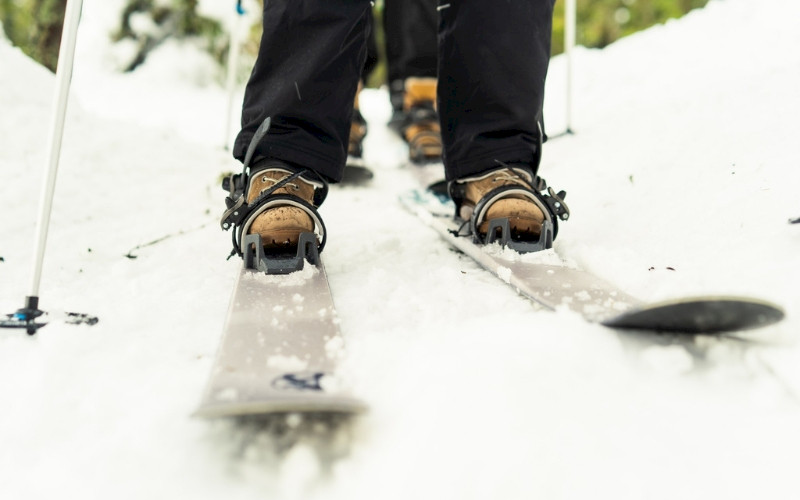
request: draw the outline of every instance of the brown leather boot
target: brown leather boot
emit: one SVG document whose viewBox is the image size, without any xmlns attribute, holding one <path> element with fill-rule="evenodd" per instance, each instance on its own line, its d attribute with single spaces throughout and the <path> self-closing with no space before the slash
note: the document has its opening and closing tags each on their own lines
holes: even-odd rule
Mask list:
<svg viewBox="0 0 800 500">
<path fill-rule="evenodd" d="M 409 146 L 409 157 L 412 162 L 421 163 L 441 160 L 442 146 L 441 131 L 436 108 L 436 96 L 437 82 L 436 78 L 420 78 L 412 77 L 405 80 L 404 111 L 406 118 L 406 123 L 403 131 L 404 137 Z"/>
<path fill-rule="evenodd" d="M 278 206 L 269 209 L 258 215 L 247 230 L 247 234 L 260 233 L 263 245 L 267 250 L 279 251 L 297 246 L 299 237 L 302 232 L 314 232 L 314 223 L 308 213 L 302 209 L 292 206 Z M 255 200 L 265 191 L 271 188 L 280 181 L 292 175 L 291 171 L 278 167 L 269 167 L 251 174 L 246 202 L 250 204 Z M 273 195 L 291 195 L 296 196 L 313 205 L 316 184 L 299 177 L 274 191 Z"/>
<path fill-rule="evenodd" d="M 480 222 L 476 229 L 483 237 L 488 230 L 489 223 L 492 219 L 503 218 L 508 218 L 513 239 L 522 240 L 533 240 L 538 238 L 541 233 L 545 216 L 541 208 L 527 195 L 511 190 L 498 194 L 498 198 L 494 200 L 489 199 L 480 209 L 486 213 L 479 214 Z M 474 177 L 461 179 L 455 182 L 463 194 L 463 198 L 459 211 L 459 216 L 465 220 L 469 220 L 472 216 L 477 204 L 485 197 L 498 188 L 519 186 L 521 190 L 534 190 L 534 182 L 533 177 L 528 171 L 515 168 L 499 168 Z"/>
<path fill-rule="evenodd" d="M 348 149 L 348 157 L 355 159 L 360 159 L 363 155 L 363 141 L 367 133 L 367 123 L 360 111 L 359 95 L 363 87 L 363 83 L 359 82 L 354 104 L 353 114 L 349 136 Z"/>
</svg>

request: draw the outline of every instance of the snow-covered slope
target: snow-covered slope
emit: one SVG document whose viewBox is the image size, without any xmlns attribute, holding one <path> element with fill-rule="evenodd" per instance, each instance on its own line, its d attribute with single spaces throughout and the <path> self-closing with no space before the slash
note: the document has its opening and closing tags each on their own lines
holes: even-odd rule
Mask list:
<svg viewBox="0 0 800 500">
<path fill-rule="evenodd" d="M 779 325 L 728 339 L 643 339 L 587 324 L 570 314 L 540 312 L 500 282 L 450 250 L 397 204 L 397 194 L 414 185 L 400 166 L 402 150 L 383 125 L 389 114 L 385 91 L 366 91 L 361 101 L 371 125 L 365 152 L 377 175 L 369 187 L 335 187 L 322 209 L 330 235 L 324 255 L 348 348 L 345 371 L 372 411 L 336 432 L 290 420 L 265 424 L 197 421 L 190 418 L 209 371 L 238 262 L 226 260 L 230 237 L 217 228 L 223 193 L 217 186 L 219 173 L 238 167 L 220 147 L 227 98 L 199 57 L 186 47 L 168 46 L 141 73 L 113 75 L 113 53 L 105 36 L 113 2 L 86 1 L 41 295 L 43 309 L 88 311 L 101 317 L 93 328 L 50 324 L 33 337 L 0 329 L 0 498 L 223 498 L 387 498 L 791 498 L 795 490 L 794 470 L 800 456 L 800 348 L 797 344 L 800 270 L 800 228 L 786 220 L 800 215 L 800 151 L 796 146 L 800 80 L 800 6 L 792 0 L 712 0 L 705 9 L 621 41 L 602 51 L 577 51 L 574 135 L 554 139 L 547 145 L 541 173 L 554 187 L 566 189 L 573 218 L 563 225 L 556 246 L 561 253 L 647 299 L 706 293 L 735 293 L 768 298 L 786 307 L 787 319 Z M 26 295 L 53 80 L 46 71 L 0 40 L 0 313 L 16 310 Z M 551 64 L 546 114 L 551 136 L 563 129 L 563 58 Z"/>
</svg>

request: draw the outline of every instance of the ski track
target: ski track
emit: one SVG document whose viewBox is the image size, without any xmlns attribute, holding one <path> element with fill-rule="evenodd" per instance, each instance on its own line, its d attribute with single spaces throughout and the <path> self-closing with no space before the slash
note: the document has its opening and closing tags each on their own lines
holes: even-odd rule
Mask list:
<svg viewBox="0 0 800 500">
<path fill-rule="evenodd" d="M 402 167 L 403 146 L 383 125 L 390 114 L 385 90 L 365 90 L 361 104 L 371 126 L 364 150 L 376 177 L 368 187 L 335 186 L 321 211 L 330 233 L 324 256 L 347 347 L 342 370 L 372 410 L 355 421 L 276 418 L 261 422 L 209 422 L 189 418 L 199 401 L 218 342 L 238 262 L 228 261 L 229 235 L 218 228 L 224 194 L 217 184 L 221 173 L 238 167 L 221 147 L 226 98 L 218 70 L 189 44 L 166 43 L 140 71 L 125 76 L 113 72 L 127 49 L 110 46 L 107 37 L 122 0 L 86 0 L 41 291 L 42 309 L 87 312 L 101 317 L 96 327 L 49 324 L 34 337 L 0 329 L 0 499 L 88 498 L 381 499 L 434 498 L 791 498 L 800 450 L 800 349 L 797 344 L 800 270 L 800 227 L 786 222 L 800 214 L 796 115 L 800 115 L 799 4 L 791 0 L 712 0 L 706 8 L 622 40 L 603 50 L 576 50 L 573 134 L 548 142 L 541 173 L 556 189 L 566 189 L 573 218 L 562 226 L 556 248 L 564 256 L 646 300 L 715 293 L 751 295 L 781 303 L 788 317 L 780 324 L 727 339 L 623 335 L 565 313 L 542 312 L 466 258 L 455 253 L 402 208 L 396 197 L 415 183 Z M 17 309 L 28 291 L 31 253 L 53 86 L 53 76 L 0 39 L 0 221 L 0 313 Z M 564 58 L 551 63 L 546 114 L 550 135 L 564 129 Z"/>
</svg>

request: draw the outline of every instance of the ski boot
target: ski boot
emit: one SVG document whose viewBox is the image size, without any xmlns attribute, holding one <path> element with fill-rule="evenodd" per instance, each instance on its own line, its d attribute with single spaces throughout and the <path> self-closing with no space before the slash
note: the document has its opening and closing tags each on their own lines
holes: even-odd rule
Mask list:
<svg viewBox="0 0 800 500">
<path fill-rule="evenodd" d="M 405 96 L 405 81 L 401 79 L 390 81 L 389 86 L 389 96 L 392 109 L 392 114 L 388 123 L 387 124 L 390 129 L 391 130 L 401 136 L 405 121 L 404 104 Z"/>
<path fill-rule="evenodd" d="M 313 232 L 314 228 L 313 214 L 306 210 L 306 205 L 314 205 L 314 192 L 323 186 L 320 182 L 305 178 L 301 174 L 295 177 L 294 172 L 286 168 L 285 164 L 276 161 L 267 163 L 250 176 L 247 197 L 247 204 L 251 205 L 261 198 L 284 196 L 287 203 L 274 205 L 255 216 L 247 229 L 246 234 L 260 234 L 265 250 L 279 252 L 288 248 L 294 248 L 298 245 L 299 234 L 306 232 Z M 303 202 L 299 206 L 288 202 L 299 202 Z"/>
<path fill-rule="evenodd" d="M 359 166 L 363 166 L 363 141 L 367 133 L 367 123 L 360 111 L 360 104 L 359 99 L 360 93 L 364 85 L 359 81 L 357 92 L 355 97 L 348 143 L 348 154 L 347 165 Z"/>
<path fill-rule="evenodd" d="M 367 134 L 368 129 L 366 120 L 360 112 L 359 96 L 363 86 L 359 81 L 358 91 L 355 98 L 348 143 L 348 154 L 341 182 L 345 184 L 362 184 L 370 181 L 373 177 L 373 172 L 366 165 L 363 158 L 363 142 Z"/>
<path fill-rule="evenodd" d="M 363 166 L 363 141 L 367 133 L 367 123 L 363 116 L 358 108 L 354 108 L 349 137 L 348 148 L 348 154 L 347 165 Z"/>
<path fill-rule="evenodd" d="M 557 232 L 559 219 L 565 221 L 569 216 L 569 210 L 564 202 L 565 192 L 555 193 L 552 188 L 547 188 L 545 181 L 533 174 L 529 166 L 501 164 L 499 168 L 490 169 L 478 175 L 460 179 L 450 183 L 449 192 L 456 206 L 456 217 L 464 221 L 476 243 L 490 244 L 496 241 L 522 253 L 543 250 L 551 247 Z M 547 190 L 547 195 L 541 192 Z"/>
<path fill-rule="evenodd" d="M 405 88 L 403 108 L 405 119 L 402 130 L 403 136 L 409 147 L 409 158 L 412 163 L 419 164 L 441 161 L 442 149 L 442 142 L 440 125 L 436 107 L 436 94 L 437 82 L 435 78 L 414 78 L 405 79 Z"/>
<path fill-rule="evenodd" d="M 224 230 L 234 229 L 232 236 L 233 246 L 232 256 L 237 254 L 245 259 L 247 267 L 265 270 L 270 273 L 281 274 L 302 268 L 302 261 L 306 259 L 313 262 L 324 247 L 326 240 L 325 226 L 316 208 L 324 201 L 329 187 L 323 178 L 311 170 L 295 168 L 282 161 L 270 159 L 259 162 L 247 172 L 231 175 L 223 181 L 223 187 L 231 193 L 226 199 L 227 209 L 223 215 L 221 225 Z"/>
</svg>

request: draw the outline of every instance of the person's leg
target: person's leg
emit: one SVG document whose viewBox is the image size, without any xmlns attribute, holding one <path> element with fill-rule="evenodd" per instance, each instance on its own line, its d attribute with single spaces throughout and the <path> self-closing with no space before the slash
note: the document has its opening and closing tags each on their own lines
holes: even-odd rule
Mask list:
<svg viewBox="0 0 800 500">
<path fill-rule="evenodd" d="M 366 58 L 361 75 L 362 84 L 366 84 L 369 78 L 380 62 L 380 53 L 378 49 L 375 28 L 375 22 L 374 15 L 371 14 L 367 16 L 368 25 L 366 54 Z"/>
<path fill-rule="evenodd" d="M 242 161 L 257 128 L 270 116 L 271 120 L 270 130 L 257 146 L 254 163 L 269 158 L 312 170 L 332 181 L 340 180 L 345 162 L 354 96 L 366 55 L 366 35 L 370 4 L 369 0 L 270 0 L 265 3 L 263 18 L 264 31 L 257 60 L 246 89 L 242 115 L 242 129 L 235 142 L 234 156 Z"/>
<path fill-rule="evenodd" d="M 385 0 L 383 19 L 387 73 L 391 102 L 396 115 L 392 120 L 399 122 L 403 116 L 405 80 L 410 77 L 436 77 L 438 52 L 437 45 L 438 15 L 437 10 L 438 0 Z"/>
<path fill-rule="evenodd" d="M 540 151 L 542 111 L 545 79 L 549 62 L 553 0 L 523 0 L 501 3 L 472 0 L 456 0 L 441 8 L 438 107 L 441 118 L 446 179 L 453 180 L 475 175 L 498 166 L 499 162 L 528 165 L 536 173 Z"/>
<path fill-rule="evenodd" d="M 385 0 L 384 21 L 390 100 L 394 111 L 389 126 L 401 133 L 409 146 L 409 158 L 414 164 L 441 160 L 441 137 L 439 131 L 439 120 L 435 110 L 438 48 L 437 43 L 438 14 L 437 10 L 438 0 Z"/>
<path fill-rule="evenodd" d="M 374 27 L 375 23 L 374 17 L 371 13 L 367 18 L 367 35 L 366 60 L 360 76 L 360 80 L 354 102 L 351 120 L 347 153 L 347 158 L 344 176 L 341 180 L 346 183 L 352 177 L 348 177 L 347 167 L 364 168 L 363 153 L 363 145 L 368 129 L 366 120 L 360 110 L 359 99 L 360 93 L 366 84 L 369 78 L 379 63 L 379 55 Z"/>
<path fill-rule="evenodd" d="M 325 236 L 324 226 L 316 210 L 327 194 L 327 181 L 340 181 L 345 163 L 353 102 L 360 74 L 365 62 L 367 29 L 370 4 L 369 0 L 266 0 L 263 16 L 264 30 L 258 57 L 246 89 L 242 115 L 242 128 L 234 147 L 234 156 L 241 161 L 253 150 L 246 175 L 230 178 L 231 195 L 224 217 L 226 225 L 234 227 L 234 251 L 242 254 L 246 234 L 258 234 L 267 253 L 294 253 L 303 233 L 316 233 L 319 250 L 324 246 Z M 266 134 L 262 135 L 268 118 L 270 125 Z"/>
<path fill-rule="evenodd" d="M 545 83 L 550 53 L 553 0 L 520 0 L 499 5 L 487 2 L 465 0 L 451 2 L 441 9 L 438 103 L 443 136 L 445 173 L 449 182 L 449 192 L 462 219 L 469 220 L 472 233 L 482 241 L 495 221 L 507 220 L 511 240 L 550 245 L 557 232 L 558 220 L 567 220 L 569 213 L 563 199 L 565 193 L 543 192 L 547 186 L 537 175 L 544 136 L 542 114 Z"/>
<path fill-rule="evenodd" d="M 438 0 L 385 0 L 383 24 L 384 28 L 388 78 L 389 82 L 398 80 L 402 81 L 409 77 L 437 77 L 437 37 L 438 15 L 437 10 Z"/>
</svg>

